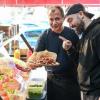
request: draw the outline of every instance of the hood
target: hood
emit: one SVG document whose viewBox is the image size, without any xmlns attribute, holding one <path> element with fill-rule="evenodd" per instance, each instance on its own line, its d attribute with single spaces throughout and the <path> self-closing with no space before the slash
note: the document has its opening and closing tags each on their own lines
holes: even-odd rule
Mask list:
<svg viewBox="0 0 100 100">
<path fill-rule="evenodd" d="M 93 20 L 92 22 L 85 31 L 85 33 L 89 33 L 87 32 L 90 31 L 96 24 L 100 24 L 100 17 L 98 18 Z"/>
</svg>

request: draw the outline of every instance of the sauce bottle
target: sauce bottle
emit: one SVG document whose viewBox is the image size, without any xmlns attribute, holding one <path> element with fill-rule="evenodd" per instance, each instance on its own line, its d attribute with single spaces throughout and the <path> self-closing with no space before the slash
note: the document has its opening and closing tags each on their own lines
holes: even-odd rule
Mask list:
<svg viewBox="0 0 100 100">
<path fill-rule="evenodd" d="M 32 51 L 30 50 L 28 50 L 27 53 L 27 59 L 32 55 Z"/>
<path fill-rule="evenodd" d="M 14 58 L 20 59 L 20 49 L 16 49 L 14 52 Z"/>
</svg>

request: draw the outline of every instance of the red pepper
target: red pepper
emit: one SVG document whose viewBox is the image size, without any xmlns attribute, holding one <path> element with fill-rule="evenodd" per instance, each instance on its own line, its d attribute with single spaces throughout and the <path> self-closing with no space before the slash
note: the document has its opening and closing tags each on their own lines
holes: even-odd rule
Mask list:
<svg viewBox="0 0 100 100">
<path fill-rule="evenodd" d="M 30 68 L 25 68 L 17 64 L 15 64 L 17 69 L 18 69 L 24 72 L 28 72 L 32 69 Z"/>
</svg>

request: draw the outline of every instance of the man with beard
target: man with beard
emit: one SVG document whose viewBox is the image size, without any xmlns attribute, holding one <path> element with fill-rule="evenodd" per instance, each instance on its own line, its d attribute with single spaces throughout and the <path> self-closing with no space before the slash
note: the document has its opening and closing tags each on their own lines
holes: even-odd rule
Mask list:
<svg viewBox="0 0 100 100">
<path fill-rule="evenodd" d="M 83 92 L 83 100 L 100 100 L 100 18 L 99 18 L 92 20 L 93 14 L 86 11 L 84 6 L 81 4 L 74 4 L 66 10 L 66 14 L 65 18 L 71 28 L 74 28 L 77 33 L 78 34 L 83 33 L 82 36 L 81 40 L 80 38 L 80 43 L 79 60 L 78 72 L 79 76 L 79 81 L 81 89 Z"/>
<path fill-rule="evenodd" d="M 77 43 L 78 45 L 79 39 L 78 37 L 73 30 L 67 27 L 64 27 L 63 24 L 64 18 L 64 14 L 63 9 L 59 6 L 53 6 L 49 8 L 48 9 L 48 16 L 50 27 L 50 28 L 45 31 L 40 37 L 36 48 L 36 51 L 41 51 L 45 50 L 45 49 L 49 51 L 54 52 L 57 54 L 57 62 L 61 63 L 60 64 L 59 66 L 46 67 L 47 73 L 47 100 L 80 100 L 80 90 L 77 78 L 77 74 L 78 56 L 78 52 L 76 48 Z M 66 50 L 69 49 L 70 47 L 70 50 Z M 64 50 L 63 48 L 64 46 Z"/>
</svg>

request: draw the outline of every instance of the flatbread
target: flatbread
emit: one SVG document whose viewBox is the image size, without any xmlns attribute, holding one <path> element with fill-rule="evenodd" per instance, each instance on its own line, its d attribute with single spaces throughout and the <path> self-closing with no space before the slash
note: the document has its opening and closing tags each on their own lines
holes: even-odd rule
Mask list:
<svg viewBox="0 0 100 100">
<path fill-rule="evenodd" d="M 35 51 L 27 61 L 27 66 L 32 67 L 30 68 L 35 68 L 43 66 L 55 66 L 59 65 L 57 61 L 56 63 L 57 54 L 56 53 L 45 50 L 44 51 L 36 52 Z"/>
</svg>

